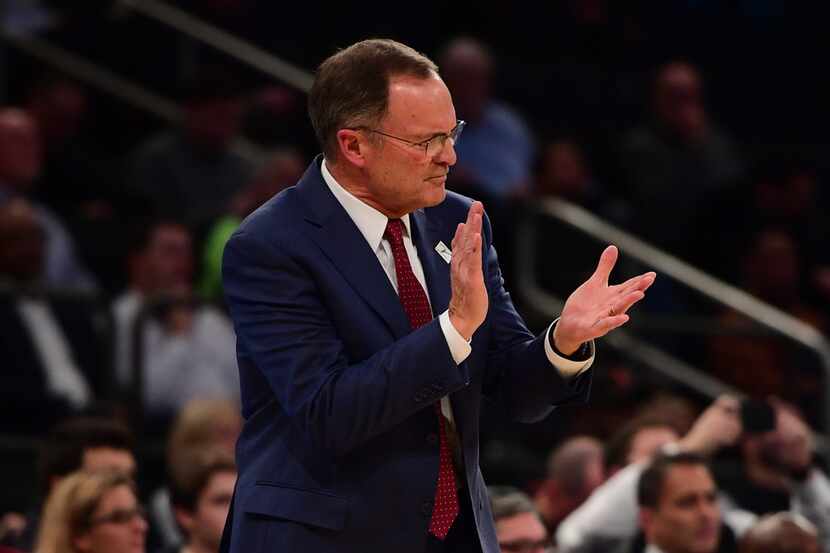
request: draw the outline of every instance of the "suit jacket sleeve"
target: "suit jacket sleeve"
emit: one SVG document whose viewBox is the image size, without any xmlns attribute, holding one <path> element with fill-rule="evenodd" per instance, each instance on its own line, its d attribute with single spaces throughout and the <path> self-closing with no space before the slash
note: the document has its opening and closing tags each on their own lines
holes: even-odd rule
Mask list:
<svg viewBox="0 0 830 553">
<path fill-rule="evenodd" d="M 282 409 L 318 446 L 336 455 L 344 455 L 370 438 L 390 429 L 419 410 L 429 407 L 442 396 L 466 386 L 470 378 L 466 363 L 455 365 L 437 319 L 358 362 L 349 361 L 338 333 L 349 330 L 335 324 L 344 314 L 331 312 L 322 299 L 321 289 L 300 255 L 270 236 L 268 244 L 248 232 L 240 231 L 228 243 L 222 260 L 225 295 L 235 324 L 239 362 L 251 361 L 264 376 Z"/>
</svg>

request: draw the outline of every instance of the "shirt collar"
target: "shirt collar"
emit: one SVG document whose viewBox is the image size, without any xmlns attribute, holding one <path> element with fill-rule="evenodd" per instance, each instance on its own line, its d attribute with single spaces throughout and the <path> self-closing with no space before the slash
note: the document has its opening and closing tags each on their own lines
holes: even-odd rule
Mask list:
<svg viewBox="0 0 830 553">
<path fill-rule="evenodd" d="M 322 177 L 333 194 L 355 224 L 370 246 L 375 252 L 380 245 L 388 222 L 388 217 L 373 207 L 365 203 L 341 186 L 329 171 L 324 158 L 321 164 Z M 405 234 L 411 237 L 409 213 L 401 217 L 405 229 Z"/>
</svg>

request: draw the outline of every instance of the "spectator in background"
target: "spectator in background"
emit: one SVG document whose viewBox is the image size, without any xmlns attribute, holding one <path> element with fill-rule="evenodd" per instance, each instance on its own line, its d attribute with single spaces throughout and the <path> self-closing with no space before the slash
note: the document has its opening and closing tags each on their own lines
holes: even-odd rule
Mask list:
<svg viewBox="0 0 830 553">
<path fill-rule="evenodd" d="M 132 478 L 122 472 L 94 471 L 73 473 L 67 477 L 52 491 L 45 507 L 35 549 L 36 553 L 145 553 L 145 536 L 148 529 Z"/>
<path fill-rule="evenodd" d="M 184 544 L 179 548 L 170 548 L 163 550 L 169 553 L 218 553 L 225 522 L 228 514 L 237 476 L 236 469 L 232 454 L 221 449 L 197 451 L 192 457 L 178 459 L 182 466 L 171 468 L 177 479 L 172 486 L 172 501 L 177 522 L 187 536 Z"/>
<path fill-rule="evenodd" d="M 655 81 L 653 101 L 653 120 L 647 125 L 632 131 L 624 138 L 622 146 L 622 163 L 632 209 L 632 227 L 647 240 L 690 261 L 700 264 L 713 261 L 707 255 L 710 241 L 718 237 L 710 234 L 710 228 L 721 228 L 710 224 L 706 218 L 713 213 L 713 205 L 743 177 L 743 164 L 730 139 L 711 122 L 704 103 L 702 78 L 695 67 L 685 62 L 675 61 L 660 67 Z"/>
<path fill-rule="evenodd" d="M 228 71 L 215 67 L 203 68 L 186 86 L 183 93 L 184 119 L 181 129 L 166 132 L 151 139 L 137 150 L 131 179 L 131 187 L 134 193 L 146 200 L 154 214 L 161 217 L 175 217 L 193 231 L 200 232 L 215 218 L 223 214 L 233 198 L 252 177 L 250 163 L 232 150 L 231 145 L 241 126 L 242 106 L 238 82 Z"/>
<path fill-rule="evenodd" d="M 43 167 L 43 148 L 37 125 L 34 119 L 24 111 L 16 108 L 2 108 L 0 112 L 0 202 L 19 196 L 30 196 Z M 44 286 L 65 289 L 95 290 L 96 283 L 78 258 L 74 241 L 57 215 L 42 205 L 33 204 L 35 215 L 44 233 L 44 262 L 37 276 Z"/>
<path fill-rule="evenodd" d="M 579 553 L 635 550 L 638 545 L 638 520 L 637 485 L 641 475 L 653 458 L 666 448 L 672 448 L 688 454 L 708 456 L 736 442 L 741 432 L 741 424 L 738 415 L 738 400 L 729 396 L 723 396 L 717 400 L 700 415 L 687 434 L 680 438 L 671 421 L 646 418 L 633 421 L 612 438 L 607 449 L 607 473 L 612 475 L 607 481 L 597 488 L 589 498 L 560 524 L 556 534 L 559 551 L 563 553 Z M 735 535 L 742 533 L 754 520 L 754 515 L 732 508 L 724 511 L 724 521 Z"/>
<path fill-rule="evenodd" d="M 289 186 L 293 186 L 301 177 L 307 165 L 297 151 L 292 149 L 280 149 L 274 152 L 252 182 L 233 199 L 227 214 L 217 220 L 208 231 L 203 253 L 203 267 L 200 291 L 203 299 L 220 300 L 222 295 L 221 280 L 221 262 L 225 244 L 244 218 L 270 198 Z"/>
<path fill-rule="evenodd" d="M 817 529 L 806 519 L 799 515 L 781 512 L 763 517 L 744 535 L 739 544 L 739 553 L 819 553 L 822 549 Z"/>
<path fill-rule="evenodd" d="M 129 249 L 129 288 L 113 303 L 113 314 L 116 326 L 115 354 L 116 374 L 122 390 L 133 385 L 133 362 L 136 357 L 141 359 L 143 402 L 151 419 L 165 420 L 174 414 L 191 399 L 199 397 L 238 398 L 239 386 L 235 355 L 235 337 L 228 319 L 215 308 L 191 303 L 193 259 L 191 234 L 185 226 L 175 222 L 157 221 L 140 227 L 136 241 Z M 135 324 L 143 314 L 146 318 L 140 333 L 142 340 L 140 352 L 135 352 Z"/>
<path fill-rule="evenodd" d="M 48 71 L 38 76 L 29 89 L 23 103 L 28 114 L 35 120 L 40 131 L 43 155 L 43 168 L 33 196 L 55 211 L 66 224 L 77 243 L 81 254 L 103 288 L 113 294 L 123 286 L 123 251 L 124 227 L 122 214 L 135 209 L 135 205 L 126 201 L 121 180 L 123 168 L 113 160 L 113 154 L 105 150 L 111 145 L 90 133 L 91 100 L 86 89 L 68 77 Z"/>
<path fill-rule="evenodd" d="M 822 536 L 830 536 L 830 481 L 824 471 L 814 463 L 814 439 L 812 431 L 792 407 L 778 400 L 770 400 L 775 416 L 775 429 L 765 432 L 744 434 L 739 444 L 741 455 L 739 459 L 724 459 L 714 466 L 716 476 L 721 487 L 733 505 L 759 515 L 783 511 L 793 511 L 803 515 L 819 528 Z"/>
<path fill-rule="evenodd" d="M 488 489 L 492 511 L 496 527 L 497 540 L 502 553 L 545 553 L 550 545 L 550 538 L 541 518 L 530 498 L 518 490 L 510 487 L 490 486 Z"/>
<path fill-rule="evenodd" d="M 23 197 L 0 201 L 0 283 L 4 288 L 0 297 L 0 355 L 5 363 L 0 375 L 0 431 L 8 433 L 43 432 L 60 418 L 87 408 L 106 387 L 108 366 L 99 321 L 92 305 L 81 298 L 71 296 L 45 295 L 39 286 L 46 255 L 48 235 L 34 209 Z"/>
<path fill-rule="evenodd" d="M 518 114 L 508 106 L 492 97 L 494 62 L 490 52 L 481 42 L 469 37 L 460 37 L 451 41 L 440 54 L 438 63 L 442 77 L 451 93 L 458 118 L 465 121 L 463 139 L 454 144 L 457 161 L 448 174 L 447 188 L 483 201 L 493 225 L 493 243 L 499 251 L 500 263 L 504 270 L 505 280 L 509 286 L 514 264 L 514 238 L 517 201 L 530 195 L 532 187 L 532 170 L 535 154 L 535 142 L 530 130 Z"/>
<path fill-rule="evenodd" d="M 624 467 L 595 491 L 585 503 L 561 523 L 556 535 L 560 550 L 564 552 L 607 551 L 634 537 L 636 530 L 636 482 L 651 457 L 668 448 L 708 457 L 728 446 L 739 444 L 746 452 L 742 463 L 735 464 L 720 460 L 712 467 L 721 488 L 719 493 L 724 523 L 739 537 L 755 520 L 755 514 L 787 510 L 802 514 L 829 536 L 830 525 L 830 483 L 820 469 L 812 464 L 812 439 L 807 427 L 780 404 L 775 403 L 777 430 L 757 435 L 743 431 L 740 415 L 741 405 L 734 397 L 722 396 L 703 412 L 686 435 L 672 445 L 666 432 L 666 442 L 660 445 L 657 439 L 652 440 L 650 456 Z"/>
<path fill-rule="evenodd" d="M 561 521 L 586 500 L 595 488 L 604 481 L 603 449 L 599 440 L 586 436 L 578 436 L 567 440 L 552 452 L 548 461 L 547 477 L 534 495 L 534 503 L 548 530 L 553 533 Z"/>
<path fill-rule="evenodd" d="M 31 508 L 26 518 L 26 525 L 19 534 L 6 537 L 5 541 L 24 551 L 32 551 L 44 501 L 55 489 L 58 484 L 70 474 L 77 471 L 84 471 L 88 472 L 106 470 L 119 471 L 131 478 L 135 476 L 137 464 L 134 452 L 134 437 L 125 425 L 110 419 L 87 417 L 79 417 L 64 421 L 52 429 L 42 444 L 38 458 L 39 487 Z"/>
<path fill-rule="evenodd" d="M 180 411 L 172 428 L 168 442 L 166 458 L 171 487 L 175 487 L 175 482 L 190 482 L 193 459 L 224 455 L 233 457 L 237 438 L 241 429 L 242 421 L 238 405 L 226 400 L 200 400 L 192 400 Z M 150 513 L 154 529 L 158 532 L 163 549 L 175 552 L 184 542 L 173 508 L 170 488 L 157 489 L 152 495 L 150 502 Z"/>
<path fill-rule="evenodd" d="M 635 544 L 628 551 L 632 552 L 646 551 L 650 553 L 723 553 L 736 551 L 736 539 L 730 528 L 722 524 L 715 483 L 703 457 L 690 453 L 679 453 L 672 455 L 661 454 L 655 457 L 639 478 L 637 489 L 637 497 L 639 508 L 639 519 L 644 537 L 644 544 Z"/>
<path fill-rule="evenodd" d="M 561 198 L 580 205 L 592 211 L 599 212 L 605 197 L 604 191 L 595 180 L 581 147 L 574 141 L 569 139 L 561 139 L 546 144 L 543 148 L 540 156 L 539 169 L 536 181 L 536 196 L 544 198 L 552 197 Z"/>
<path fill-rule="evenodd" d="M 456 144 L 457 163 L 452 169 L 449 184 L 460 192 L 469 194 L 484 201 L 490 211 L 510 199 L 523 196 L 530 192 L 531 172 L 534 155 L 534 141 L 527 126 L 513 110 L 492 98 L 493 59 L 486 47 L 472 38 L 462 37 L 454 40 L 445 47 L 438 59 L 442 77 L 450 90 L 459 119 L 465 120 L 464 139 Z"/>
<path fill-rule="evenodd" d="M 753 397 L 766 397 L 778 393 L 785 399 L 804 406 L 812 421 L 817 419 L 818 392 L 821 384 L 821 374 L 816 364 L 798 357 L 798 346 L 773 336 L 764 335 L 757 325 L 742 315 L 730 310 L 720 315 L 720 322 L 729 333 L 713 337 L 710 343 L 709 367 L 714 374 Z M 825 329 L 826 325 L 822 315 L 801 293 L 802 264 L 797 245 L 788 233 L 768 228 L 757 234 L 743 260 L 743 275 L 740 285 L 747 292 L 820 330 Z"/>
</svg>

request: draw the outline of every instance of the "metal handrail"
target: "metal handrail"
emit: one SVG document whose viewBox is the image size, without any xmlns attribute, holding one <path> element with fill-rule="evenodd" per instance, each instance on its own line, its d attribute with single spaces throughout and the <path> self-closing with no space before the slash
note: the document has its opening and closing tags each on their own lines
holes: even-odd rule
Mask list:
<svg viewBox="0 0 830 553">
<path fill-rule="evenodd" d="M 650 266 L 717 303 L 730 308 L 765 327 L 794 341 L 816 354 L 824 372 L 824 398 L 830 398 L 830 341 L 818 330 L 783 311 L 751 295 L 708 274 L 605 221 L 581 207 L 561 199 L 552 198 L 533 203 L 531 208 L 540 214 L 554 218 L 602 242 L 615 244 L 630 257 Z M 824 401 L 822 407 L 823 431 L 830 431 L 830 401 Z M 525 286 L 540 288 L 534 282 L 524 282 Z M 532 275 L 533 270 L 520 271 Z M 533 252 L 526 254 L 532 256 Z"/>
<path fill-rule="evenodd" d="M 121 9 L 130 9 L 170 26 L 185 34 L 203 42 L 214 48 L 259 71 L 304 92 L 310 91 L 313 80 L 311 73 L 278 58 L 272 54 L 256 46 L 193 16 L 180 9 L 158 0 L 123 0 Z"/>
<path fill-rule="evenodd" d="M 52 65 L 75 78 L 121 99 L 135 107 L 171 123 L 178 123 L 182 117 L 182 109 L 173 102 L 125 79 L 111 71 L 89 61 L 78 55 L 31 35 L 19 36 L 0 29 L 0 37 L 14 47 L 41 61 Z"/>
<path fill-rule="evenodd" d="M 741 392 L 721 381 L 708 375 L 699 369 L 640 339 L 624 329 L 618 329 L 603 338 L 604 341 L 633 359 L 681 384 L 705 397 L 714 399 L 723 394 L 729 394 L 740 398 Z M 535 270 L 536 236 L 531 227 L 531 223 L 525 219 L 520 223 L 516 237 L 517 259 L 517 290 L 526 305 L 550 319 L 557 317 L 564 305 L 564 300 L 544 290 L 538 283 Z"/>
<path fill-rule="evenodd" d="M 10 45 L 40 61 L 47 63 L 79 81 L 105 92 L 141 110 L 156 116 L 173 125 L 181 123 L 183 116 L 183 110 L 179 105 L 124 78 L 111 71 L 76 54 L 37 37 L 16 35 L 0 29 L 0 38 Z M 255 165 L 260 165 L 268 155 L 260 146 L 240 137 L 236 137 L 230 146 L 234 152 Z"/>
</svg>

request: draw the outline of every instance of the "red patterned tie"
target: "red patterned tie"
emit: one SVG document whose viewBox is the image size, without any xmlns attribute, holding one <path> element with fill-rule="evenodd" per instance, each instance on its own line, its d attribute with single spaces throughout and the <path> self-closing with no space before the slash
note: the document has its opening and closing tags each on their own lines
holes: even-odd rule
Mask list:
<svg viewBox="0 0 830 553">
<path fill-rule="evenodd" d="M 390 219 L 384 236 L 390 243 L 395 264 L 399 297 L 413 330 L 418 328 L 431 321 L 432 317 L 427 295 L 412 270 L 403 242 L 403 222 L 399 219 Z M 460 511 L 454 469 L 443 416 L 440 407 L 440 402 L 436 402 L 434 406 L 439 423 L 440 460 L 438 481 L 433 509 L 428 532 L 440 539 L 444 539 Z"/>
</svg>

